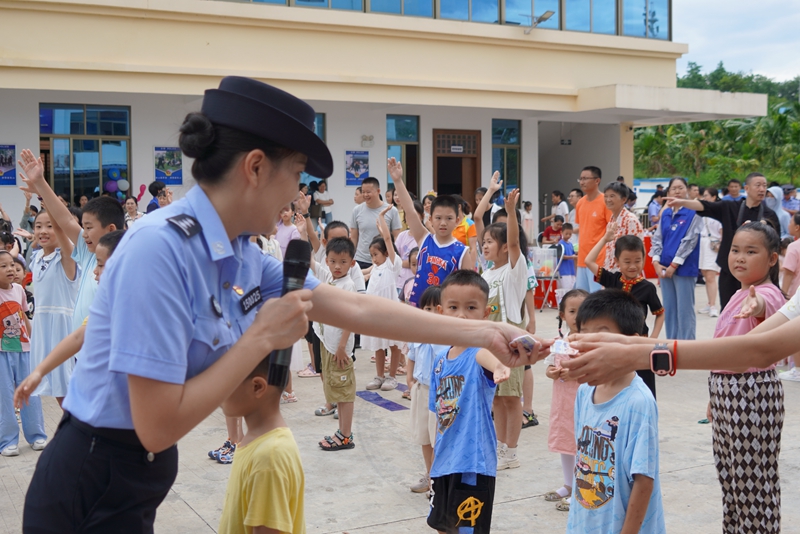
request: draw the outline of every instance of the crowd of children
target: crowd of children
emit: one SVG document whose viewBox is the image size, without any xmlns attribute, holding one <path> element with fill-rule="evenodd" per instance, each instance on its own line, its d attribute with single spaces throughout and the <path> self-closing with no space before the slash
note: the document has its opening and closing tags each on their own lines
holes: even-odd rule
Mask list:
<svg viewBox="0 0 800 534">
<path fill-rule="evenodd" d="M 506 192 L 502 209 L 493 202 L 503 185 L 496 173 L 470 218 L 471 207 L 461 197 L 428 195 L 419 203 L 405 187 L 402 165 L 392 158 L 387 166 L 396 188 L 376 219 L 377 235 L 369 244 L 370 267 L 359 265 L 349 226 L 339 221 L 310 220 L 308 196 L 302 195 L 283 211 L 273 235 L 252 238 L 262 252 L 280 258 L 293 238 L 310 241 L 312 273 L 321 283 L 419 307 L 426 312 L 461 318 L 506 322 L 535 333 L 533 290 L 537 287 L 527 246 L 559 247 L 558 335 L 604 332 L 658 338 L 665 320 L 658 288 L 643 276 L 647 257 L 640 229 L 622 208 L 624 187 L 616 182 L 606 189 L 605 204 L 595 187 L 577 217 L 585 229 L 602 221 L 586 219 L 590 201 L 604 214 L 605 232 L 577 254 L 563 193 L 537 244 L 529 202 L 520 215 L 518 188 Z M 338 428 L 318 442 L 322 452 L 355 449 L 355 347 L 374 353 L 376 377 L 362 387 L 367 390 L 393 391 L 404 372 L 410 402 L 411 443 L 420 447 L 426 472 L 410 490 L 430 496 L 428 526 L 440 532 L 456 532 L 464 523 L 463 504 L 468 501 L 480 507 L 469 524 L 473 533 L 490 532 L 496 472 L 521 466 L 518 444 L 521 429 L 538 424 L 532 409 L 533 374 L 529 367 L 507 367 L 485 349 L 412 343 L 366 336 L 314 322 L 306 338 L 311 364 L 299 376 L 320 376 L 324 401 L 313 413 L 338 419 Z M 25 192 L 41 197 L 42 209 L 32 213 L 30 267 L 26 269 L 25 252 L 12 242 L 0 254 L 0 308 L 4 329 L 0 351 L 0 455 L 19 456 L 18 409 L 25 440 L 37 451 L 47 444 L 40 396 L 54 396 L 61 404 L 80 349 L 92 299 L 104 267 L 125 233 L 125 212 L 115 200 L 104 197 L 87 200 L 79 220 L 61 202 L 43 177 L 41 160 L 23 150 Z M 564 484 L 543 497 L 568 515 L 567 532 L 665 532 L 659 476 L 658 416 L 654 371 L 640 371 L 598 386 L 579 385 L 560 364 L 570 356 L 568 344 L 557 341 L 545 361 L 545 375 L 553 381 L 547 448 L 560 456 Z M 782 386 L 774 367 L 713 371 L 710 376 L 708 418 L 712 424 L 713 455 L 723 495 L 723 529 L 727 532 L 778 532 L 780 528 L 780 487 L 778 461 L 784 412 Z M 267 364 L 261 364 L 222 405 L 229 435 L 224 445 L 208 454 L 220 463 L 233 463 L 219 532 L 244 532 L 244 525 L 263 525 L 281 532 L 304 532 L 303 475 L 299 452 L 277 405 L 297 401 L 290 384 L 281 390 L 267 384 Z M 790 243 L 780 266 L 781 242 L 773 227 L 756 221 L 743 224 L 734 235 L 728 266 L 742 287 L 720 313 L 714 337 L 746 334 L 781 309 L 800 284 L 798 242 Z M 396 201 L 408 227 L 394 239 L 386 222 Z M 603 289 L 592 293 L 576 288 L 576 262 Z M 293 352 L 292 370 L 303 368 L 300 341 Z M 800 238 L 800 214 L 793 215 L 788 231 Z M 648 310 L 655 318 L 652 330 L 646 324 Z M 594 179 L 591 169 L 581 183 Z"/>
</svg>

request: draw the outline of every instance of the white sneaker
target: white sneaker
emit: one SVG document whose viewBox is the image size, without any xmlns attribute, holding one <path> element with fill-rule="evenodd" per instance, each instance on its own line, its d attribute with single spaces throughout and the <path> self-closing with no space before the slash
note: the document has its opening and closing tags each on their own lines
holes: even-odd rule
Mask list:
<svg viewBox="0 0 800 534">
<path fill-rule="evenodd" d="M 719 316 L 719 312 L 717 308 L 715 306 L 711 306 L 708 313 L 710 317 L 717 317 Z"/>
<path fill-rule="evenodd" d="M 39 451 L 43 450 L 46 446 L 48 442 L 44 439 L 38 439 L 40 440 L 35 440 L 33 444 L 31 444 L 31 448 L 35 451 Z"/>
<path fill-rule="evenodd" d="M 396 378 L 390 376 L 385 379 L 380 387 L 381 391 L 390 391 L 396 389 L 398 385 Z"/>
<path fill-rule="evenodd" d="M 778 375 L 781 380 L 796 381 L 800 382 L 800 372 L 796 366 L 788 371 L 779 373 Z"/>
<path fill-rule="evenodd" d="M 374 377 L 370 382 L 366 384 L 365 389 L 368 390 L 376 390 L 380 389 L 386 379 L 383 377 Z"/>
<path fill-rule="evenodd" d="M 711 308 L 711 306 L 706 306 L 703 308 L 698 310 L 698 313 L 703 314 L 707 314 L 710 312 Z"/>
<path fill-rule="evenodd" d="M 7 457 L 18 456 L 19 454 L 18 446 L 16 445 L 11 445 L 5 449 L 1 452 L 0 453 L 1 456 Z"/>
<path fill-rule="evenodd" d="M 507 455 L 507 451 L 503 451 L 503 456 L 498 458 L 497 471 L 508 469 L 519 468 L 521 464 L 519 459 L 517 455 L 509 456 Z"/>
</svg>

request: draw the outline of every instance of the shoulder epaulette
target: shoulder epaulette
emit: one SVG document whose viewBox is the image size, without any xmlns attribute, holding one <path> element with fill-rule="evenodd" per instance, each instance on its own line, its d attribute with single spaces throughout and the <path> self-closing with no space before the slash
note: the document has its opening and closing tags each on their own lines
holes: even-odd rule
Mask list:
<svg viewBox="0 0 800 534">
<path fill-rule="evenodd" d="M 190 238 L 200 233 L 202 229 L 202 227 L 198 221 L 193 217 L 187 214 L 180 214 L 166 219 L 169 223 L 179 230 L 186 238 Z"/>
</svg>

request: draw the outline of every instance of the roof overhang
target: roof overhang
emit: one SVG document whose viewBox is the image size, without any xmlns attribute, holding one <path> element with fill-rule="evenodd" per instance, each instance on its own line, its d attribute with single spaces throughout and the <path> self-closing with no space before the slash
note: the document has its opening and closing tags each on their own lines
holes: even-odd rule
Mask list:
<svg viewBox="0 0 800 534">
<path fill-rule="evenodd" d="M 623 85 L 610 85 L 579 89 L 574 112 L 547 113 L 541 120 L 552 121 L 617 124 L 622 123 L 630 123 L 634 126 L 645 126 L 763 116 L 767 114 L 768 96 L 764 94 L 746 93 L 731 93 L 709 90 Z"/>
</svg>

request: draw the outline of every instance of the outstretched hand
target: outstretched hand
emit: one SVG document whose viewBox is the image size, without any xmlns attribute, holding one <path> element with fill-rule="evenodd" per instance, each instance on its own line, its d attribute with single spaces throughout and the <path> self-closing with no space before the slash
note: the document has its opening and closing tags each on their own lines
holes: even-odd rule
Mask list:
<svg viewBox="0 0 800 534">
<path fill-rule="evenodd" d="M 495 171 L 492 176 L 489 184 L 488 189 L 490 196 L 495 192 L 501 189 L 503 182 L 500 178 L 500 174 L 499 171 Z"/>
<path fill-rule="evenodd" d="M 520 195 L 520 190 L 515 188 L 507 194 L 506 200 L 505 202 L 507 210 L 516 208 Z"/>
<path fill-rule="evenodd" d="M 756 291 L 755 286 L 751 285 L 749 289 L 748 295 L 743 302 L 739 313 L 733 317 L 736 319 L 746 319 L 755 316 L 759 310 L 760 306 L 758 295 Z"/>
<path fill-rule="evenodd" d="M 604 237 L 605 241 L 609 242 L 614 240 L 618 229 L 618 225 L 614 220 L 608 223 Z"/>
<path fill-rule="evenodd" d="M 22 169 L 20 176 L 24 184 L 20 189 L 25 193 L 27 193 L 39 195 L 39 185 L 44 184 L 44 165 L 41 156 L 37 159 L 29 149 L 23 149 L 20 155 L 20 159 L 18 163 Z"/>
<path fill-rule="evenodd" d="M 665 202 L 667 207 L 672 208 L 678 208 L 685 207 L 687 203 L 692 201 L 689 199 L 674 197 L 665 197 Z"/>
<path fill-rule="evenodd" d="M 510 368 L 502 364 L 498 364 L 494 371 L 493 375 L 493 379 L 495 384 L 499 384 L 506 381 L 510 379 Z"/>
<path fill-rule="evenodd" d="M 296 209 L 303 214 L 307 214 L 309 210 L 311 200 L 311 196 L 303 194 L 301 190 L 294 202 Z"/>
<path fill-rule="evenodd" d="M 395 183 L 404 183 L 403 176 L 403 171 L 402 164 L 393 157 L 390 157 L 387 164 L 389 173 Z"/>
<path fill-rule="evenodd" d="M 549 354 L 549 350 L 552 340 L 543 340 L 537 337 L 537 346 L 529 353 L 523 345 L 513 340 L 528 334 L 515 327 L 505 323 L 492 323 L 488 325 L 490 330 L 488 331 L 489 339 L 484 345 L 500 362 L 509 367 L 517 367 L 521 365 L 532 365 L 543 359 Z"/>
</svg>

